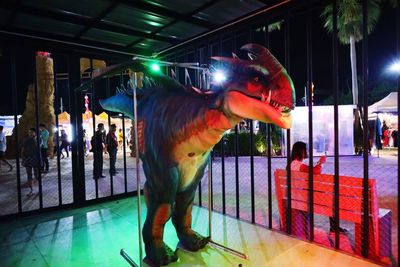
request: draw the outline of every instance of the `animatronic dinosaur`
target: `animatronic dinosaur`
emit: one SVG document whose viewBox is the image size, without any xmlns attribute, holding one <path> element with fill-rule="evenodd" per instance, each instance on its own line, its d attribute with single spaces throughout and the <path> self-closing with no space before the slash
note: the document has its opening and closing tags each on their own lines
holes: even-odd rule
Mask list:
<svg viewBox="0 0 400 267">
<path fill-rule="evenodd" d="M 295 106 L 295 96 L 293 84 L 286 71 L 265 47 L 254 44 L 247 44 L 241 48 L 249 53 L 250 60 L 243 60 L 236 57 L 232 58 L 218 57 L 212 58 L 223 64 L 227 71 L 228 77 L 220 89 L 214 92 L 209 91 L 205 93 L 191 87 L 185 86 L 162 74 L 151 73 L 144 68 L 140 69 L 156 83 L 137 91 L 138 107 L 138 118 L 139 152 L 146 178 L 144 189 L 147 203 L 147 215 L 143 229 L 146 255 L 154 264 L 163 265 L 177 260 L 177 254 L 163 242 L 164 226 L 171 216 L 181 245 L 190 250 L 196 251 L 202 248 L 209 242 L 209 238 L 200 235 L 191 229 L 192 217 L 191 212 L 196 189 L 203 175 L 211 149 L 222 137 L 225 131 L 233 127 L 244 118 L 252 119 L 275 124 L 283 128 L 288 128 L 292 125 L 290 112 Z M 125 91 L 100 102 L 104 109 L 123 113 L 133 118 L 133 101 L 131 93 Z M 118 69 L 129 67 L 121 65 Z M 136 72 L 139 66 L 135 63 Z"/>
</svg>

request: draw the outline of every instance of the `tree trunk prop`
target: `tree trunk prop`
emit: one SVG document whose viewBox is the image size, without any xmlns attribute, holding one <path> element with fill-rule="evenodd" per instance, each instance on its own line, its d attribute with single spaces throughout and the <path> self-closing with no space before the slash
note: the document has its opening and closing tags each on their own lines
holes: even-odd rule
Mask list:
<svg viewBox="0 0 400 267">
<path fill-rule="evenodd" d="M 52 158 L 54 155 L 53 153 L 55 145 L 53 141 L 55 124 L 54 101 L 54 77 L 53 60 L 50 56 L 50 54 L 41 54 L 36 56 L 36 62 L 38 98 L 39 124 L 41 123 L 45 124 L 48 131 L 49 131 L 48 148 L 48 153 Z M 18 135 L 19 145 L 21 146 L 23 141 L 26 139 L 29 128 L 36 128 L 35 95 L 35 89 L 33 84 L 28 86 L 25 110 L 21 117 L 17 126 L 18 128 Z M 15 151 L 16 133 L 14 128 L 10 144 L 8 145 L 9 151 L 9 155 L 15 156 Z"/>
</svg>

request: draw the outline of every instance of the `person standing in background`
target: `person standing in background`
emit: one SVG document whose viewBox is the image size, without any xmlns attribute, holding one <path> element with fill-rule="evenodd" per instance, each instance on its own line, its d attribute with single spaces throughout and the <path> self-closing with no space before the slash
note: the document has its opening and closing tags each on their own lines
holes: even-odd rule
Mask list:
<svg viewBox="0 0 400 267">
<path fill-rule="evenodd" d="M 121 128 L 120 127 L 117 138 L 118 142 L 118 147 L 121 148 L 122 148 L 123 140 L 123 132 Z M 113 125 L 115 125 L 114 123 Z"/>
<path fill-rule="evenodd" d="M 9 171 L 12 171 L 13 167 L 6 159 L 5 156 L 6 149 L 7 151 L 6 137 L 3 131 L 3 126 L 0 126 L 0 160 L 5 163 L 9 166 Z"/>
<path fill-rule="evenodd" d="M 65 157 L 62 151 L 64 149 L 66 151 L 67 157 L 68 159 L 69 155 L 69 147 L 68 136 L 63 128 L 61 131 L 61 136 L 60 138 L 61 142 L 60 149 L 61 157 L 63 158 Z"/>
<path fill-rule="evenodd" d="M 93 179 L 104 178 L 103 171 L 103 156 L 105 139 L 104 136 L 104 124 L 99 122 L 98 127 L 98 128 L 91 140 L 92 150 L 94 154 L 93 169 Z"/>
<path fill-rule="evenodd" d="M 47 152 L 48 148 L 48 145 L 49 133 L 44 124 L 39 124 L 40 133 L 41 145 L 40 149 L 41 153 L 41 157 L 42 161 L 41 166 L 41 170 L 43 173 L 47 173 L 49 170 L 49 164 Z"/>
<path fill-rule="evenodd" d="M 37 142 L 36 128 L 31 128 L 29 131 L 29 135 L 23 144 L 21 153 L 22 159 L 22 164 L 25 168 L 27 173 L 28 185 L 31 188 L 27 196 L 31 196 L 34 192 L 33 191 L 33 184 L 32 169 L 33 171 L 34 177 L 37 181 L 38 177 L 38 172 L 41 165 L 41 158 L 39 153 L 39 149 Z"/>
<path fill-rule="evenodd" d="M 119 143 L 117 140 L 116 131 L 116 127 L 115 123 L 110 125 L 110 130 L 107 135 L 106 138 L 106 149 L 110 157 L 110 175 L 114 175 L 117 174 L 116 168 L 115 168 L 117 152 L 118 150 Z"/>
</svg>

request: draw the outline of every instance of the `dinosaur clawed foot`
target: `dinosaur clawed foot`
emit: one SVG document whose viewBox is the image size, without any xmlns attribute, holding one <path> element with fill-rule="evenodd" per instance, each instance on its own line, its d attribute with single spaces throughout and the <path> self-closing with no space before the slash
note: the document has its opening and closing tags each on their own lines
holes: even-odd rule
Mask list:
<svg viewBox="0 0 400 267">
<path fill-rule="evenodd" d="M 200 249 L 205 247 L 210 240 L 210 237 L 204 237 L 197 233 L 197 232 L 190 230 L 190 232 L 186 233 L 178 233 L 178 237 L 180 241 L 180 245 L 181 245 L 186 249 L 192 251 L 196 251 Z"/>
<path fill-rule="evenodd" d="M 177 251 L 173 251 L 169 246 L 167 246 L 163 241 L 161 245 L 150 245 L 146 246 L 146 255 L 147 261 L 150 261 L 149 265 L 152 266 L 157 266 L 168 265 L 169 263 L 177 261 L 178 259 Z"/>
</svg>

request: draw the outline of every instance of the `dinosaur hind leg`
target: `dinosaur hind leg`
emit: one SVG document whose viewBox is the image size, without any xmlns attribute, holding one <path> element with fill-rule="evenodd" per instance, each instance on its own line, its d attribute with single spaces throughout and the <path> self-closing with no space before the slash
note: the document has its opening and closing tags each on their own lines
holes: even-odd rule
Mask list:
<svg viewBox="0 0 400 267">
<path fill-rule="evenodd" d="M 143 228 L 143 238 L 145 245 L 145 249 L 147 258 L 153 263 L 157 265 L 165 265 L 171 262 L 178 260 L 177 254 L 169 247 L 163 242 L 163 236 L 164 228 L 165 224 L 171 216 L 171 210 L 172 206 L 171 203 L 162 203 L 155 205 L 155 203 L 149 202 L 148 207 L 147 216 Z"/>
<path fill-rule="evenodd" d="M 192 230 L 191 226 L 192 222 L 192 210 L 193 202 L 196 190 L 195 189 L 183 192 L 178 193 L 177 196 L 175 206 L 172 217 L 172 221 L 176 229 L 181 245 L 182 245 L 189 250 L 196 251 L 204 247 L 210 241 L 209 237 L 204 237 Z"/>
</svg>

